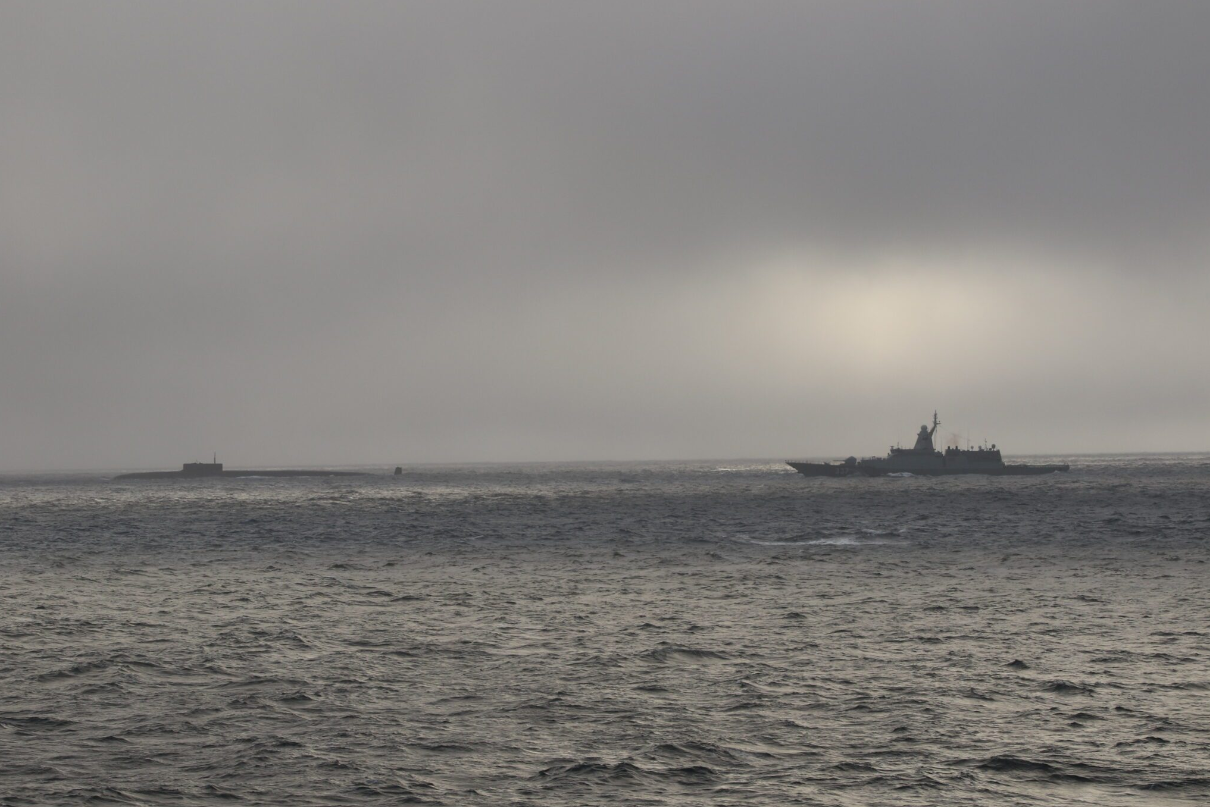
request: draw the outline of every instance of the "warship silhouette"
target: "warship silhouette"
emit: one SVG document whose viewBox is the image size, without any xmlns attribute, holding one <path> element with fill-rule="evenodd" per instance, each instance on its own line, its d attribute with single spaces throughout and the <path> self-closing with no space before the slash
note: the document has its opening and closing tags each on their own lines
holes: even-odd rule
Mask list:
<svg viewBox="0 0 1210 807">
<path fill-rule="evenodd" d="M 1035 475 L 1068 471 L 1070 466 L 1066 464 L 1036 465 L 1003 463 L 1000 451 L 995 445 L 964 449 L 949 447 L 942 453 L 934 448 L 933 437 L 940 422 L 935 411 L 932 426 L 922 425 L 912 448 L 891 447 L 886 457 L 850 458 L 841 463 L 787 462 L 790 466 L 803 475 L 812 477 L 883 476 L 895 474 L 927 475 L 931 476 L 973 474 L 998 475 Z"/>
</svg>

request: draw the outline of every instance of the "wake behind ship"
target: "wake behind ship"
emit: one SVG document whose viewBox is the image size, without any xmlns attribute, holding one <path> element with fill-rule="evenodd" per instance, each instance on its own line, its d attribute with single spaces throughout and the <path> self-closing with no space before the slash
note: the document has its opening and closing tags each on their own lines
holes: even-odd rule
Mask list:
<svg viewBox="0 0 1210 807">
<path fill-rule="evenodd" d="M 975 474 L 996 475 L 1035 475 L 1068 471 L 1070 466 L 1066 464 L 1034 465 L 1004 463 L 999 450 L 994 444 L 973 449 L 947 448 L 944 453 L 934 449 L 933 438 L 940 422 L 935 411 L 931 429 L 922 424 L 913 448 L 891 447 L 886 457 L 870 457 L 859 460 L 851 456 L 842 463 L 787 462 L 790 466 L 805 476 L 845 477 L 850 476 L 884 476 L 894 474 L 926 475 L 930 476 Z"/>
</svg>

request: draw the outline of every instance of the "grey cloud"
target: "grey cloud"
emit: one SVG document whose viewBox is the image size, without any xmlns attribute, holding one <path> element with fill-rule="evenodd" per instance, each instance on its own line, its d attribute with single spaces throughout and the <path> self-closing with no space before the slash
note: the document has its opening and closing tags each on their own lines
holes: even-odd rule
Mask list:
<svg viewBox="0 0 1210 807">
<path fill-rule="evenodd" d="M 840 451 L 865 430 L 950 402 L 1033 450 L 1047 447 L 1017 400 L 1054 415 L 1056 448 L 1174 447 L 1206 444 L 1207 366 L 1187 345 L 1205 337 L 1210 108 L 1210 8 L 1202 3 L 690 3 L 8 3 L 0 15 L 0 339 L 0 431 L 5 467 L 158 464 L 215 444 L 240 446 L 252 461 L 511 459 Z M 901 326 L 934 378 L 919 384 L 843 334 L 899 314 L 865 303 L 911 279 L 966 307 L 986 300 L 989 319 L 1018 328 Z M 772 327 L 770 319 L 827 316 L 838 310 L 835 334 Z M 1159 408 L 1169 426 L 1139 425 L 1141 414 Z M 985 361 L 951 374 L 977 348 Z M 928 307 L 923 318 L 969 320 Z M 808 421 L 835 424 L 804 437 Z M 1126 321 L 1139 350 L 1119 338 Z"/>
</svg>

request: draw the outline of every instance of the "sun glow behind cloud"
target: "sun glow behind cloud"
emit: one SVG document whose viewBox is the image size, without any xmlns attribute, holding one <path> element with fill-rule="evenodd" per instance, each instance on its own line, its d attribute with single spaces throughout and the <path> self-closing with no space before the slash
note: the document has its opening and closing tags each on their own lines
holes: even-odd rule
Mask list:
<svg viewBox="0 0 1210 807">
<path fill-rule="evenodd" d="M 768 360 L 770 370 L 798 368 L 873 390 L 882 385 L 936 384 L 938 375 L 956 372 L 977 375 L 1015 365 L 1013 348 L 1035 347 L 1071 329 L 1073 315 L 1085 326 L 1100 316 L 1083 297 L 1051 281 L 1028 262 L 1007 260 L 971 267 L 969 259 L 931 255 L 927 258 L 881 257 L 870 260 L 807 253 L 754 262 L 751 268 L 712 291 L 738 308 L 753 358 Z M 1066 311 L 1062 320 L 1045 321 L 1057 308 Z"/>
</svg>

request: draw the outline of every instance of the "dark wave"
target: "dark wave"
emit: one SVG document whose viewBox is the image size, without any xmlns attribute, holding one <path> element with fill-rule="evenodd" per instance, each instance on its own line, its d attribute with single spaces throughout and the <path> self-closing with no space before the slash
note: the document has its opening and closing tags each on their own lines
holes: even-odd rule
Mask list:
<svg viewBox="0 0 1210 807">
<path fill-rule="evenodd" d="M 663 645 L 640 654 L 640 658 L 650 661 L 661 663 L 685 663 L 719 661 L 731 659 L 730 654 L 720 651 L 676 645 Z"/>
<path fill-rule="evenodd" d="M 987 770 L 1006 772 L 1054 773 L 1059 770 L 1056 766 L 1042 761 L 1029 759 L 1008 755 L 997 755 L 979 763 L 977 767 Z"/>
<path fill-rule="evenodd" d="M 1096 694 L 1096 688 L 1090 685 L 1061 680 L 1045 682 L 1041 687 L 1046 691 L 1063 695 L 1085 695 L 1090 696 Z"/>
</svg>

